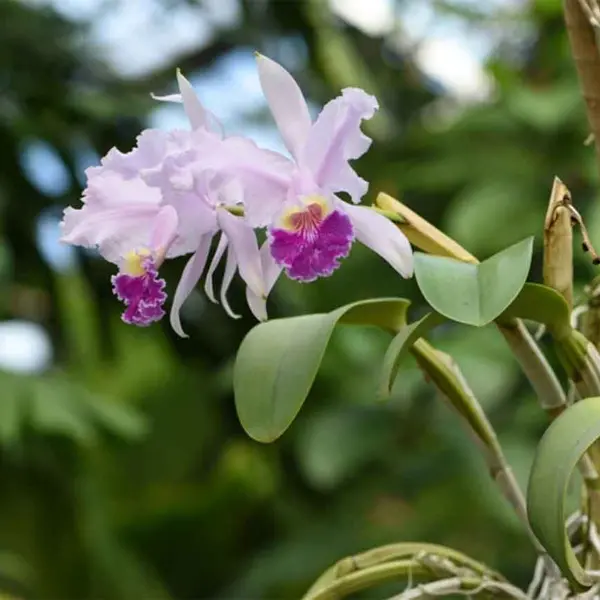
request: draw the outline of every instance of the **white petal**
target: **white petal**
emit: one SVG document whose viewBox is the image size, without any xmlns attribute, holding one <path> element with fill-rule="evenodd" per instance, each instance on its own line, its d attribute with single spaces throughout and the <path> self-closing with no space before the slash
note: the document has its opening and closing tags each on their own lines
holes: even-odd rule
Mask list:
<svg viewBox="0 0 600 600">
<path fill-rule="evenodd" d="M 363 206 L 356 206 L 339 201 L 338 206 L 348 214 L 354 228 L 356 239 L 374 251 L 387 261 L 402 277 L 407 278 L 411 277 L 413 273 L 413 256 L 411 247 L 405 235 L 387 218 L 371 209 Z"/>
<path fill-rule="evenodd" d="M 151 97 L 155 100 L 160 101 L 176 103 L 182 103 L 183 101 L 181 94 L 173 94 L 161 96 L 151 93 Z"/>
<path fill-rule="evenodd" d="M 257 53 L 257 63 L 261 86 L 283 140 L 287 148 L 294 157 L 298 158 L 307 139 L 311 126 L 311 120 L 306 102 L 298 85 L 290 73 L 274 61 Z"/>
<path fill-rule="evenodd" d="M 180 319 L 180 309 L 187 298 L 196 285 L 201 276 L 205 266 L 212 238 L 212 234 L 206 234 L 201 239 L 200 244 L 195 252 L 189 260 L 185 267 L 174 295 L 170 315 L 170 323 L 175 332 L 182 337 L 188 337 L 183 330 Z"/>
</svg>

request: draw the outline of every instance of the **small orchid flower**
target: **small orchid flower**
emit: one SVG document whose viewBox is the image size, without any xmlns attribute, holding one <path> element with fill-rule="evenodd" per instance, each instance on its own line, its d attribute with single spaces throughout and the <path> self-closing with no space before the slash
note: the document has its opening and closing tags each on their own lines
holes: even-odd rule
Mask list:
<svg viewBox="0 0 600 600">
<path fill-rule="evenodd" d="M 273 209 L 274 218 L 269 228 L 269 242 L 272 261 L 292 279 L 307 282 L 330 275 L 338 268 L 340 260 L 347 256 L 355 238 L 379 254 L 403 277 L 411 277 L 413 270 L 412 253 L 409 242 L 399 229 L 383 216 L 368 208 L 347 203 L 335 196 L 340 192 L 346 192 L 356 205 L 368 190 L 368 183 L 357 175 L 348 162 L 360 157 L 368 150 L 372 141 L 360 131 L 361 120 L 371 118 L 378 107 L 376 99 L 362 90 L 354 88 L 344 89 L 341 95 L 327 104 L 313 123 L 310 117 L 308 107 L 299 87 L 291 75 L 279 64 L 261 55 L 257 55 L 260 82 L 275 121 L 286 147 L 293 158 L 293 166 L 285 195 L 264 200 Z M 263 269 L 274 271 L 267 257 L 263 263 Z M 249 301 L 258 302 L 249 291 Z"/>
<path fill-rule="evenodd" d="M 254 231 L 245 219 L 237 214 L 251 195 L 272 194 L 283 188 L 285 179 L 271 173 L 285 172 L 287 166 L 279 155 L 260 150 L 255 144 L 242 138 L 224 138 L 208 128 L 208 116 L 186 79 L 178 72 L 180 96 L 165 99 L 181 99 L 193 131 L 143 131 L 131 153 L 123 154 L 114 148 L 101 160 L 101 166 L 87 169 L 88 183 L 83 195 L 83 205 L 80 209 L 66 208 L 62 224 L 63 242 L 97 248 L 102 256 L 119 267 L 119 273 L 112 278 L 113 292 L 127 306 L 121 318 L 126 322 L 144 327 L 164 317 L 165 282 L 157 276 L 163 260 L 192 253 L 174 295 L 170 317 L 171 325 L 179 335 L 184 336 L 178 312 L 204 271 L 213 237 L 221 231 L 221 238 L 207 275 L 206 292 L 215 301 L 212 277 L 218 263 L 228 248 L 221 298 L 226 311 L 233 316 L 225 295 L 237 269 L 252 293 L 261 298 L 265 296 L 261 259 Z M 248 181 L 256 183 L 246 190 L 236 181 L 235 174 L 238 170 Z M 257 211 L 254 218 L 266 218 Z"/>
</svg>

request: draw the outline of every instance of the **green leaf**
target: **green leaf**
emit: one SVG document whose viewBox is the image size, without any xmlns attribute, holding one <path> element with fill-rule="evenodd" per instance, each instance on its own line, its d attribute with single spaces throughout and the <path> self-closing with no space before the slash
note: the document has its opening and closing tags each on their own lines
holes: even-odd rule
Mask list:
<svg viewBox="0 0 600 600">
<path fill-rule="evenodd" d="M 428 331 L 443 321 L 443 317 L 437 313 L 429 313 L 421 319 L 402 328 L 390 344 L 384 357 L 381 373 L 381 380 L 379 388 L 379 398 L 386 401 L 389 397 L 402 360 L 406 357 L 413 344 Z"/>
<path fill-rule="evenodd" d="M 484 326 L 499 316 L 517 296 L 526 281 L 532 257 L 533 238 L 530 237 L 498 253 L 480 264 L 471 264 L 444 257 L 415 253 L 415 275 L 419 286 L 425 298 L 436 311 L 455 321 L 476 326 Z"/>
<path fill-rule="evenodd" d="M 503 321 L 518 318 L 530 320 L 545 324 L 552 333 L 561 337 L 561 332 L 567 332 L 571 331 L 569 306 L 561 294 L 552 288 L 540 284 L 526 283 L 523 287 L 516 298 L 502 314 L 499 320 Z"/>
<path fill-rule="evenodd" d="M 533 531 L 569 581 L 579 587 L 590 587 L 593 582 L 580 565 L 569 542 L 565 528 L 565 500 L 567 488 L 571 475 L 585 451 L 600 437 L 600 397 L 593 397 L 577 402 L 560 415 L 549 427 L 542 438 L 537 449 L 529 480 L 527 501 L 529 518 Z"/>
<path fill-rule="evenodd" d="M 377 326 L 395 332 L 406 322 L 406 311 L 409 305 L 407 300 L 390 298 L 361 301 L 345 306 L 325 314 L 317 314 L 274 320 L 259 324 L 251 330 L 241 344 L 236 360 L 234 371 L 234 386 L 236 407 L 241 424 L 251 437 L 262 442 L 271 442 L 280 436 L 289 426 L 297 415 L 311 388 L 335 325 L 339 322 Z"/>
</svg>

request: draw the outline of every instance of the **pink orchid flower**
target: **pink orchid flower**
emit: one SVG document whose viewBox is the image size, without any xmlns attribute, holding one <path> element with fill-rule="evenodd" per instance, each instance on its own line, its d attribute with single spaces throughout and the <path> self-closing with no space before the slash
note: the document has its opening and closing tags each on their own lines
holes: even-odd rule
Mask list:
<svg viewBox="0 0 600 600">
<path fill-rule="evenodd" d="M 298 85 L 290 74 L 279 64 L 261 55 L 257 55 L 260 83 L 284 143 L 292 157 L 287 188 L 284 193 L 264 199 L 262 209 L 267 205 L 274 218 L 269 227 L 269 251 L 260 249 L 267 293 L 283 269 L 291 279 L 307 282 L 332 274 L 339 266 L 339 261 L 348 255 L 354 238 L 381 255 L 402 277 L 411 277 L 413 270 L 413 258 L 409 242 L 399 229 L 385 217 L 367 207 L 356 206 L 368 189 L 368 183 L 356 174 L 348 162 L 363 155 L 370 148 L 371 140 L 359 130 L 362 120 L 371 118 L 378 107 L 376 99 L 360 89 L 348 88 L 325 106 L 316 120 L 312 122 L 306 102 Z M 256 312 L 264 311 L 261 299 L 249 288 L 248 300 Z M 346 203 L 335 195 L 346 191 L 354 204 Z M 246 208 L 250 214 L 255 207 L 251 205 Z"/>
<path fill-rule="evenodd" d="M 220 299 L 226 311 L 236 317 L 227 303 L 226 293 L 237 269 L 254 296 L 264 298 L 266 294 L 260 254 L 252 224 L 235 212 L 256 196 L 279 194 L 286 180 L 276 173 L 285 173 L 287 166 L 279 155 L 261 150 L 252 142 L 243 138 L 224 138 L 209 128 L 210 114 L 204 109 L 188 81 L 178 72 L 179 96 L 162 98 L 169 100 L 181 100 L 193 130 L 165 132 L 147 129 L 138 138 L 136 147 L 125 155 L 114 148 L 102 159 L 101 166 L 87 169 L 88 183 L 83 195 L 83 205 L 80 209 L 66 208 L 62 225 L 62 242 L 98 248 L 102 256 L 119 267 L 119 273 L 112 278 L 113 291 L 127 307 L 122 316 L 124 322 L 144 326 L 164 317 L 165 282 L 158 277 L 158 270 L 164 259 L 192 253 L 174 294 L 170 316 L 171 325 L 178 334 L 185 337 L 179 314 L 181 307 L 204 272 L 213 237 L 220 232 L 221 238 L 207 274 L 206 289 L 208 296 L 215 302 L 212 276 L 224 253 L 228 250 Z M 243 188 L 235 179 L 236 171 L 243 173 L 245 180 L 254 183 Z M 257 209 L 254 219 L 267 218 Z"/>
</svg>

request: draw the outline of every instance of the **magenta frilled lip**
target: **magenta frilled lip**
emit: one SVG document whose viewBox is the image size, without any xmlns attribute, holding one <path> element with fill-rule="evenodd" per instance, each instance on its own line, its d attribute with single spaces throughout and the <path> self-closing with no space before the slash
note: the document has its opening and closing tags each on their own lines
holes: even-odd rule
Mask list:
<svg viewBox="0 0 600 600">
<path fill-rule="evenodd" d="M 284 226 L 280 228 L 271 228 L 269 232 L 271 253 L 275 261 L 285 269 L 287 275 L 292 279 L 304 282 L 309 282 L 331 275 L 339 266 L 339 261 L 348 255 L 354 238 L 352 225 L 347 215 L 339 210 L 328 211 L 324 203 L 314 202 L 307 205 L 305 210 L 292 212 L 282 220 Z"/>
<path fill-rule="evenodd" d="M 165 313 L 162 307 L 168 295 L 164 292 L 166 282 L 158 277 L 158 273 L 151 258 L 146 258 L 141 264 L 144 271 L 142 275 L 136 276 L 125 273 L 120 273 L 112 277 L 113 292 L 127 307 L 122 316 L 122 320 L 126 323 L 141 326 L 147 326 L 163 318 Z"/>
</svg>

